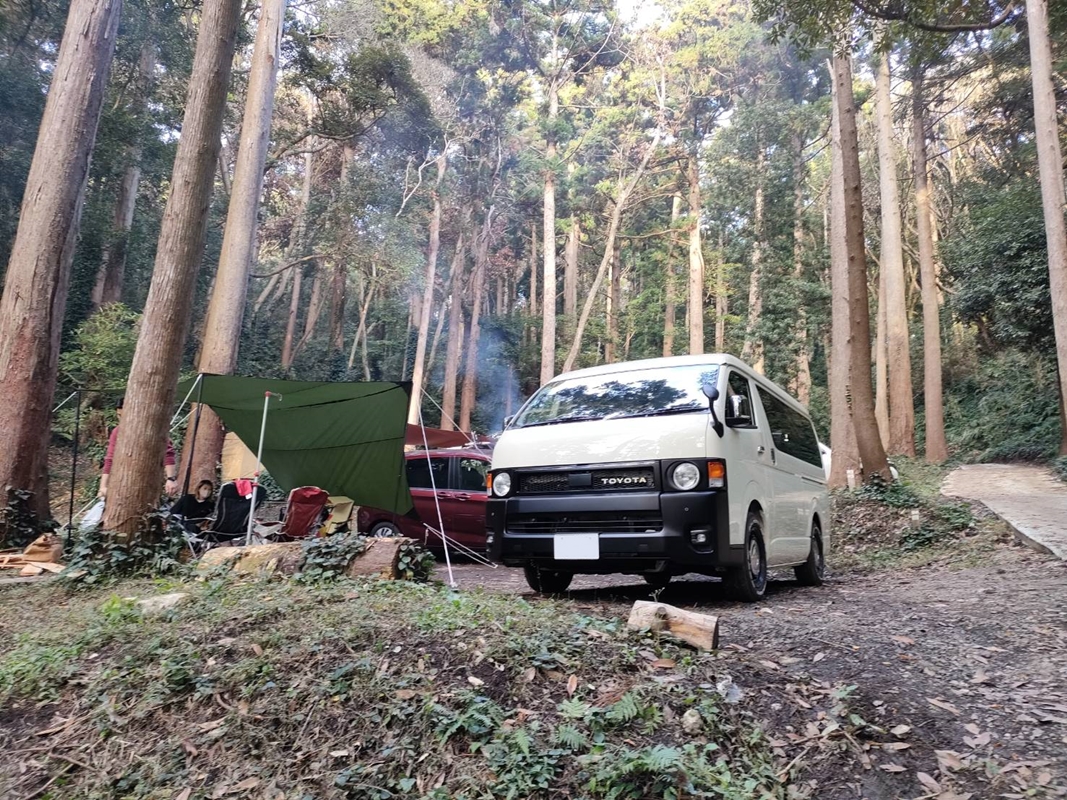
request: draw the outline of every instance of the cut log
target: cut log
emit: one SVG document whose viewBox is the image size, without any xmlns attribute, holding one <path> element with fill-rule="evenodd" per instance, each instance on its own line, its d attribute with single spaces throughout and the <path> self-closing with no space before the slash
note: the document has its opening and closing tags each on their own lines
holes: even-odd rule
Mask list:
<svg viewBox="0 0 1067 800">
<path fill-rule="evenodd" d="M 38 567 L 43 570 L 52 573 L 60 573 L 65 569 L 65 565 L 47 562 L 34 562 L 34 566 Z"/>
<path fill-rule="evenodd" d="M 397 563 L 399 556 L 399 548 L 405 544 L 414 543 L 412 539 L 398 537 L 396 538 L 368 538 L 366 550 L 350 562 L 346 570 L 346 575 L 350 577 L 378 577 L 388 580 L 398 579 Z"/>
<path fill-rule="evenodd" d="M 19 576 L 26 577 L 36 576 L 42 574 L 44 571 L 39 565 L 28 563 L 20 569 Z"/>
<path fill-rule="evenodd" d="M 303 547 L 301 542 L 287 542 L 241 547 L 220 547 L 209 550 L 201 556 L 196 568 L 198 573 L 205 575 L 218 569 L 243 574 L 269 575 L 273 574 L 294 575 L 299 571 L 303 561 Z M 367 540 L 367 548 L 349 563 L 345 571 L 347 577 L 380 577 L 390 581 L 399 578 L 397 567 L 400 546 L 415 541 L 407 538 L 373 538 Z"/>
<path fill-rule="evenodd" d="M 718 648 L 718 617 L 687 611 L 662 603 L 636 600 L 627 623 L 628 628 L 638 630 L 650 630 L 661 633 L 666 633 L 700 650 L 713 650 Z"/>
</svg>

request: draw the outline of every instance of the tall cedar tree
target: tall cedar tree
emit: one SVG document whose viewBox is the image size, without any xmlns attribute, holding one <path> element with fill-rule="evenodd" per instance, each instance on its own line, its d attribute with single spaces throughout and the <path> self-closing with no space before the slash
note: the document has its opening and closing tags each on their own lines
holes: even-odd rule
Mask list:
<svg viewBox="0 0 1067 800">
<path fill-rule="evenodd" d="M 124 422 L 120 425 L 104 523 L 105 528 L 128 536 L 137 533 L 143 514 L 158 502 L 160 493 L 160 471 L 191 312 L 197 277 L 204 250 L 207 217 L 213 190 L 213 179 L 219 154 L 222 124 L 242 4 L 239 0 L 206 0 L 202 12 L 184 119 L 171 181 L 172 190 L 164 212 L 152 279 L 127 388 Z"/>
<path fill-rule="evenodd" d="M 105 87 L 114 52 L 122 0 L 72 0 L 38 135 L 35 151 L 23 196 L 19 224 L 10 257 L 0 309 L 0 487 L 33 491 L 32 509 L 42 520 L 50 517 L 47 470 L 47 454 L 50 437 L 51 405 L 56 386 L 61 334 L 90 161 L 102 109 Z"/>
</svg>

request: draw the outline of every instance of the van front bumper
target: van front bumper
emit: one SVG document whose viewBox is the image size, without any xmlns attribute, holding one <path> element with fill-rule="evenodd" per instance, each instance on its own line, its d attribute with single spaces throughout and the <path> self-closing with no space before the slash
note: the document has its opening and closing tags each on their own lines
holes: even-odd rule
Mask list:
<svg viewBox="0 0 1067 800">
<path fill-rule="evenodd" d="M 744 563 L 744 547 L 729 545 L 729 508 L 725 489 L 685 492 L 627 492 L 576 494 L 531 497 L 491 498 L 487 504 L 487 533 L 493 538 L 488 549 L 492 559 L 508 566 L 534 565 L 573 573 L 598 574 L 625 572 L 710 572 Z M 597 533 L 599 544 L 599 559 L 558 561 L 554 557 L 555 539 L 576 533 Z"/>
</svg>

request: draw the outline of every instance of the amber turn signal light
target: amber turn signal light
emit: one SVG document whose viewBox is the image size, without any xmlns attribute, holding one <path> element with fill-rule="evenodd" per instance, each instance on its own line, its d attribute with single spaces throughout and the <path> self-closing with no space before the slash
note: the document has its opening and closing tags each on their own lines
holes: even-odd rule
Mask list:
<svg viewBox="0 0 1067 800">
<path fill-rule="evenodd" d="M 726 467 L 724 461 L 714 460 L 707 461 L 707 472 L 709 488 L 721 488 L 725 486 Z"/>
</svg>

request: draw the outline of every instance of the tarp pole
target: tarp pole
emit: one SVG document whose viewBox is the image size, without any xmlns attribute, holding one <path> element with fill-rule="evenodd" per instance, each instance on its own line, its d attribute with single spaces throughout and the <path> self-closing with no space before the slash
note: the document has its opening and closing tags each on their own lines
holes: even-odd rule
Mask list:
<svg viewBox="0 0 1067 800">
<path fill-rule="evenodd" d="M 441 536 L 449 579 L 449 584 L 453 589 L 457 586 L 453 574 L 447 537 L 444 530 L 443 519 L 438 496 L 426 434 L 420 402 L 419 407 L 419 422 L 422 433 L 432 490 L 440 528 Z"/>
<path fill-rule="evenodd" d="M 267 391 L 264 396 L 264 403 L 259 440 L 256 459 L 256 463 L 249 514 L 246 538 L 246 545 L 250 545 L 251 541 L 254 519 L 255 503 L 261 466 L 261 462 L 270 397 L 274 396 L 271 392 Z M 282 395 L 277 395 L 280 399 Z"/>
<path fill-rule="evenodd" d="M 77 465 L 79 450 L 81 403 L 81 390 L 79 389 L 74 391 L 77 396 L 76 404 L 73 446 L 68 513 L 68 519 L 66 539 L 66 544 L 69 545 L 73 528 L 74 510 L 77 469 Z"/>
<path fill-rule="evenodd" d="M 199 386 L 191 438 L 187 437 L 188 444 L 187 459 L 187 466 L 180 498 L 184 498 L 189 492 L 191 477 L 191 471 L 193 463 L 193 457 L 195 453 L 195 443 L 197 436 L 202 410 L 203 380 L 203 373 L 200 373 L 197 378 L 197 382 Z"/>
</svg>

